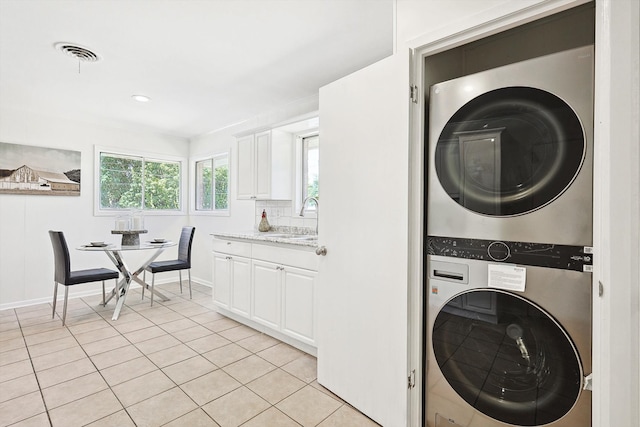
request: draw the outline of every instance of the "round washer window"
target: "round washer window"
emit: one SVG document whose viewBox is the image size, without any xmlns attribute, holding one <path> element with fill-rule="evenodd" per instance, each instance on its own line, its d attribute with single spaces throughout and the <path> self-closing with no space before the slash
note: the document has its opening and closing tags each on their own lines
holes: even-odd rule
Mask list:
<svg viewBox="0 0 640 427">
<path fill-rule="evenodd" d="M 580 359 L 571 340 L 559 324 L 547 313 L 530 301 L 513 294 L 497 290 L 482 289 L 464 292 L 449 301 L 437 315 L 432 332 L 432 344 L 437 364 L 448 383 L 465 401 L 487 416 L 506 423 L 524 426 L 537 426 L 551 423 L 559 419 L 571 410 L 581 393 L 583 376 Z"/>
<path fill-rule="evenodd" d="M 553 201 L 569 186 L 579 171 L 585 155 L 584 133 L 580 122 L 572 108 L 555 95 L 539 89 L 524 87 L 509 87 L 490 91 L 471 100 L 456 112 L 442 130 L 436 146 L 436 173 L 444 189 L 455 202 L 472 211 L 491 216 L 510 216 L 523 214 L 537 209 Z"/>
</svg>

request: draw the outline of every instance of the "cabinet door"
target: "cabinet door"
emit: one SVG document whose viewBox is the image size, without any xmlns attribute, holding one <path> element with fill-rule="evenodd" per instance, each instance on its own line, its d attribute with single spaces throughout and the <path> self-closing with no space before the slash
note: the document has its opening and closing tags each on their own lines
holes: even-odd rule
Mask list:
<svg viewBox="0 0 640 427">
<path fill-rule="evenodd" d="M 271 196 L 271 131 L 267 131 L 255 135 L 255 194 L 256 198 L 267 199 Z"/>
<path fill-rule="evenodd" d="M 280 280 L 281 267 L 276 264 L 254 260 L 252 264 L 253 288 L 253 296 L 252 319 L 267 326 L 277 329 L 280 328 Z"/>
<path fill-rule="evenodd" d="M 255 198 L 255 177 L 254 134 L 237 139 L 237 199 L 250 199 Z"/>
<path fill-rule="evenodd" d="M 282 302 L 283 306 L 282 331 L 290 336 L 315 346 L 315 327 L 316 323 L 315 302 L 315 286 L 316 272 L 290 267 L 286 267 L 282 272 L 282 291 L 283 297 Z"/>
<path fill-rule="evenodd" d="M 230 306 L 231 310 L 243 315 L 249 317 L 250 313 L 250 301 L 251 279 L 251 263 L 250 259 L 239 257 L 232 257 L 230 261 L 232 271 L 231 290 L 231 297 Z"/>
<path fill-rule="evenodd" d="M 231 278 L 231 265 L 228 258 L 229 256 L 225 254 L 214 252 L 213 257 L 213 302 L 218 305 L 224 307 L 229 307 L 229 293 Z"/>
<path fill-rule="evenodd" d="M 295 137 L 290 133 L 277 129 L 271 129 L 271 151 L 270 174 L 271 178 L 270 199 L 275 200 L 291 200 L 293 195 L 293 181 L 295 165 L 294 148 Z"/>
</svg>

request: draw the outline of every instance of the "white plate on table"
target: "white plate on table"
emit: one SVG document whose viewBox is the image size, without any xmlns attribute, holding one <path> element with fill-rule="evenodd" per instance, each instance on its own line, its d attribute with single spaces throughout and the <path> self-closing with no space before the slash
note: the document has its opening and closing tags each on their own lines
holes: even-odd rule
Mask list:
<svg viewBox="0 0 640 427">
<path fill-rule="evenodd" d="M 108 244 L 104 242 L 91 242 L 87 245 L 84 246 L 87 247 L 104 247 L 108 246 Z"/>
</svg>

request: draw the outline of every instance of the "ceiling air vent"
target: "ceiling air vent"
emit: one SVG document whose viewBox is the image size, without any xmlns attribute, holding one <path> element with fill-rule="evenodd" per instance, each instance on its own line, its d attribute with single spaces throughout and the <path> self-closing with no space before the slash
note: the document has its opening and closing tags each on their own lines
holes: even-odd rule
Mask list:
<svg viewBox="0 0 640 427">
<path fill-rule="evenodd" d="M 63 42 L 59 42 L 54 45 L 56 49 L 64 53 L 81 61 L 88 62 L 96 62 L 100 60 L 100 56 L 87 48 L 79 45 L 68 43 Z"/>
</svg>

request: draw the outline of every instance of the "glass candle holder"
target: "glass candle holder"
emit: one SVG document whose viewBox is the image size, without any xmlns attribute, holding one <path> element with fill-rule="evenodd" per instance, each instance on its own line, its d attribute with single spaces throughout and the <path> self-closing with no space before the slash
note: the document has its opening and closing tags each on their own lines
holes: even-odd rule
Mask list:
<svg viewBox="0 0 640 427">
<path fill-rule="evenodd" d="M 131 230 L 143 230 L 144 228 L 144 217 L 141 212 L 136 212 L 132 214 L 131 219 L 130 226 Z"/>
<path fill-rule="evenodd" d="M 125 231 L 130 230 L 131 226 L 130 225 L 130 220 L 129 216 L 121 215 L 116 217 L 115 226 L 115 230 L 120 231 Z"/>
</svg>

